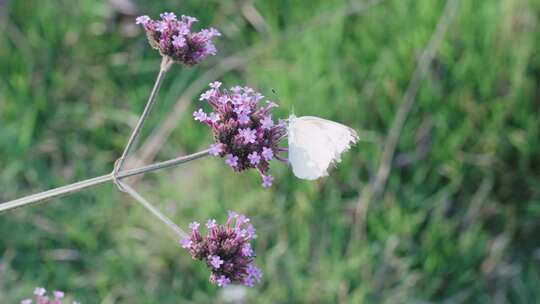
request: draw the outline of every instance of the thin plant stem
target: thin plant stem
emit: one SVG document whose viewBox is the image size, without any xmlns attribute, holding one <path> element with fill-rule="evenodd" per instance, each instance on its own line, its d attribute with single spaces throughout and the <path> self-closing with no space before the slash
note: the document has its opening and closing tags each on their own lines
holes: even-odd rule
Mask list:
<svg viewBox="0 0 540 304">
<path fill-rule="evenodd" d="M 171 59 L 167 56 L 163 56 L 162 61 L 160 65 L 160 70 L 143 112 L 139 118 L 137 124 L 133 130 L 121 156 L 118 162 L 113 171 L 115 174 L 121 171 L 126 160 L 127 156 L 131 150 L 133 145 L 136 141 L 139 136 L 143 126 L 150 113 L 152 108 L 156 101 L 156 97 L 157 97 L 160 86 L 167 72 L 173 63 Z"/>
<path fill-rule="evenodd" d="M 130 186 L 126 183 L 119 181 L 119 183 L 123 190 L 148 210 L 161 221 L 165 224 L 172 230 L 173 230 L 175 234 L 179 236 L 180 239 L 188 238 L 190 236 L 178 226 L 174 222 L 161 212 L 135 190 Z"/>
<path fill-rule="evenodd" d="M 14 209 L 46 201 L 71 194 L 109 182 L 112 182 L 115 178 L 114 173 L 108 174 L 67 185 L 17 199 L 0 204 L 0 213 L 2 213 Z M 118 172 L 116 178 L 119 181 L 124 178 L 142 174 L 166 168 L 180 165 L 208 155 L 208 150 L 203 151 L 188 155 L 179 157 L 165 161 L 156 163 L 141 167 Z"/>
</svg>

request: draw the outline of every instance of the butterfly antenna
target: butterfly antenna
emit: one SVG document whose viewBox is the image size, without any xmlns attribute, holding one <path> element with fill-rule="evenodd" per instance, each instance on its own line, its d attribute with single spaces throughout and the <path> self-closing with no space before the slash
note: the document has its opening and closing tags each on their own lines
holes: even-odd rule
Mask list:
<svg viewBox="0 0 540 304">
<path fill-rule="evenodd" d="M 276 89 L 272 88 L 271 89 L 271 90 L 276 99 L 276 101 L 281 102 L 281 100 L 278 94 Z M 294 106 L 292 106 L 292 107 L 291 114 L 292 112 L 291 116 L 294 116 Z M 289 121 L 289 119 L 284 119 L 287 121 Z"/>
<path fill-rule="evenodd" d="M 271 90 L 277 101 L 280 101 L 281 100 L 278 95 L 276 90 L 273 88 L 271 88 Z"/>
</svg>

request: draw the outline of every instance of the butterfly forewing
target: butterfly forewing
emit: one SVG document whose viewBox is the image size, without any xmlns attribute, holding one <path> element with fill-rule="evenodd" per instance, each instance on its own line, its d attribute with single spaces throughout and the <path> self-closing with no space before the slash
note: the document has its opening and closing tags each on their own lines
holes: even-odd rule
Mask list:
<svg viewBox="0 0 540 304">
<path fill-rule="evenodd" d="M 351 144 L 356 143 L 358 139 L 356 132 L 347 126 L 331 121 L 311 116 L 295 118 L 294 116 L 290 118 L 289 127 L 289 160 L 293 169 L 293 173 L 300 178 L 312 180 L 327 175 L 328 167 L 334 162 L 339 162 L 341 154 L 345 151 L 350 148 Z"/>
</svg>

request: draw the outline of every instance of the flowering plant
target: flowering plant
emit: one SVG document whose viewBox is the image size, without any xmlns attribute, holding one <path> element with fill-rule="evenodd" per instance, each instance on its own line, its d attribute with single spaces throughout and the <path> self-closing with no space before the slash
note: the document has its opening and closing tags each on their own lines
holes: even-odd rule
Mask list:
<svg viewBox="0 0 540 304">
<path fill-rule="evenodd" d="M 64 296 L 65 296 L 64 292 L 60 291 L 54 291 L 53 294 L 53 298 L 48 298 L 50 297 L 46 295 L 46 289 L 42 287 L 38 287 L 34 289 L 35 302 L 31 299 L 30 298 L 22 300 L 20 303 L 23 304 L 61 304 L 68 303 L 64 301 Z M 78 302 L 73 300 L 72 304 L 81 304 Z"/>
<path fill-rule="evenodd" d="M 207 234 L 203 236 L 199 230 L 200 223 L 196 222 L 190 223 L 191 235 L 185 238 L 181 241 L 182 247 L 188 250 L 191 254 L 193 259 L 204 261 L 211 271 L 210 281 L 221 287 L 224 287 L 231 283 L 239 283 L 252 287 L 261 280 L 262 273 L 254 264 L 255 253 L 252 248 L 250 241 L 256 238 L 255 229 L 246 216 L 237 214 L 236 212 L 229 212 L 228 220 L 225 225 L 218 225 L 215 219 L 208 220 L 206 224 Z"/>
<path fill-rule="evenodd" d="M 262 94 L 248 87 L 235 86 L 230 89 L 221 90 L 221 82 L 212 82 L 208 90 L 201 95 L 200 100 L 206 100 L 214 111 L 207 115 L 201 108 L 193 113 L 194 119 L 211 127 L 216 142 L 210 146 L 209 154 L 216 156 L 225 157 L 227 164 L 235 171 L 239 172 L 251 168 L 257 168 L 262 177 L 264 188 L 272 185 L 273 178 L 269 173 L 269 162 L 275 158 L 287 164 L 287 160 L 279 154 L 288 149 L 279 147 L 279 143 L 287 134 L 286 126 L 284 122 L 275 123 L 270 112 L 272 108 L 278 105 L 268 99 L 262 107 L 259 102 L 265 98 Z"/>
<path fill-rule="evenodd" d="M 209 114 L 200 108 L 192 114 L 195 120 L 211 128 L 215 141 L 207 150 L 138 168 L 124 169 L 125 162 L 156 100 L 158 91 L 166 73 L 174 62 L 191 67 L 217 52 L 213 39 L 221 34 L 214 28 L 191 32 L 196 18 L 182 15 L 179 20 L 174 13 L 167 12 L 160 15 L 161 20 L 153 20 L 145 15 L 135 19 L 144 28 L 151 46 L 159 51 L 162 57 L 159 73 L 144 110 L 130 136 L 120 158 L 116 162 L 111 173 L 0 204 L 0 213 L 82 190 L 107 182 L 113 182 L 119 190 L 129 195 L 170 228 L 180 240 L 183 248 L 189 251 L 193 259 L 203 261 L 210 270 L 210 282 L 222 287 L 235 283 L 252 287 L 261 281 L 262 271 L 254 265 L 255 255 L 251 242 L 256 238 L 254 227 L 246 216 L 231 211 L 225 224 L 220 226 L 213 218 L 206 223 L 206 235 L 199 230 L 199 223 L 194 222 L 189 225 L 191 232 L 187 233 L 123 180 L 128 177 L 178 165 L 209 155 L 225 158 L 225 162 L 236 172 L 252 169 L 259 170 L 263 187 L 271 187 L 273 178 L 269 171 L 270 163 L 274 158 L 292 166 L 295 176 L 306 179 L 314 179 L 325 176 L 330 165 L 339 162 L 341 153 L 348 149 L 358 138 L 355 131 L 341 124 L 315 117 L 291 117 L 287 120 L 274 120 L 270 111 L 278 105 L 264 98 L 262 94 L 249 87 L 234 86 L 229 89 L 221 89 L 222 83 L 217 81 L 210 83 L 210 88 L 200 96 L 200 100 L 208 103 L 213 110 Z M 36 288 L 35 293 L 37 304 L 62 304 L 64 292 L 54 291 L 54 299 L 49 299 L 44 288 Z M 280 146 L 282 140 L 288 136 L 288 148 Z M 30 304 L 33 300 L 27 299 L 20 303 Z M 288 158 L 282 155 L 288 151 Z"/>
<path fill-rule="evenodd" d="M 142 25 L 147 34 L 148 40 L 151 46 L 160 51 L 161 55 L 169 57 L 175 61 L 184 64 L 188 66 L 192 66 L 200 62 L 208 56 L 217 54 L 217 50 L 212 40 L 213 38 L 221 35 L 216 29 L 212 28 L 208 29 L 204 29 L 198 32 L 192 32 L 191 29 L 193 24 L 198 21 L 195 17 L 182 15 L 179 21 L 175 14 L 170 12 L 160 14 L 161 20 L 153 20 L 146 15 L 136 18 L 136 23 Z"/>
</svg>

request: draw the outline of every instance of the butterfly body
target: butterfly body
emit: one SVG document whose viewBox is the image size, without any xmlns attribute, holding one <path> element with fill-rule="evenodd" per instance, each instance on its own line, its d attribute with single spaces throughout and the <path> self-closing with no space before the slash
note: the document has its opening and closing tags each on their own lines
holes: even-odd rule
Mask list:
<svg viewBox="0 0 540 304">
<path fill-rule="evenodd" d="M 293 172 L 297 177 L 309 180 L 314 180 L 327 175 L 330 164 L 341 162 L 341 154 L 346 151 L 357 142 L 359 138 L 355 130 L 339 123 L 313 116 L 309 116 L 297 117 L 292 114 L 289 118 L 288 131 L 289 159 Z"/>
</svg>

